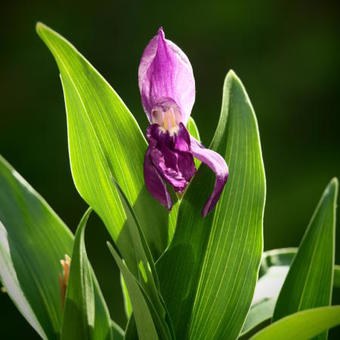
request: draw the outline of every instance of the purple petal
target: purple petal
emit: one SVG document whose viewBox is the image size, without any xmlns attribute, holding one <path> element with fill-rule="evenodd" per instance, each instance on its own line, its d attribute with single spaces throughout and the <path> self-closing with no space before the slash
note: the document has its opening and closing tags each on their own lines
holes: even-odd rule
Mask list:
<svg viewBox="0 0 340 340">
<path fill-rule="evenodd" d="M 205 217 L 216 205 L 228 178 L 228 167 L 224 159 L 219 154 L 214 151 L 207 149 L 203 146 L 194 138 L 191 136 L 191 150 L 194 157 L 198 159 L 205 164 L 215 173 L 216 177 L 215 183 L 213 191 L 211 195 L 207 201 L 202 211 L 203 218 Z"/>
<path fill-rule="evenodd" d="M 166 183 L 153 165 L 150 156 L 150 148 L 148 148 L 144 160 L 144 176 L 145 184 L 147 188 L 151 195 L 170 211 L 172 207 L 172 200 L 170 195 L 167 189 Z"/>
<path fill-rule="evenodd" d="M 181 124 L 180 122 L 178 131 L 175 137 L 175 140 L 174 147 L 176 150 L 186 152 L 190 152 L 190 145 L 191 143 L 190 138 L 190 134 L 182 123 Z"/>
<path fill-rule="evenodd" d="M 173 187 L 176 192 L 183 192 L 187 185 L 187 181 L 183 174 L 179 171 L 177 166 L 178 162 L 178 155 L 169 149 L 163 147 L 161 152 L 159 149 L 153 148 L 151 151 L 150 155 L 152 162 L 160 175 Z"/>
<path fill-rule="evenodd" d="M 157 170 L 161 177 L 169 183 L 173 187 L 176 192 L 183 192 L 196 171 L 194 161 L 190 149 L 190 137 L 186 129 L 183 124 L 180 124 L 178 133 L 174 135 L 170 135 L 168 131 L 164 131 L 156 124 L 151 124 L 147 130 L 147 138 L 149 142 L 149 154 L 153 165 Z"/>
<path fill-rule="evenodd" d="M 178 106 L 181 116 L 181 121 L 185 126 L 189 118 L 195 99 L 195 82 L 192 67 L 188 58 L 180 48 L 172 42 L 166 39 L 162 28 L 160 28 L 157 35 L 149 42 L 143 53 L 140 63 L 138 73 L 139 87 L 142 99 L 142 104 L 150 122 L 152 122 L 151 115 L 152 109 L 160 102 L 167 98 L 174 101 Z"/>
</svg>

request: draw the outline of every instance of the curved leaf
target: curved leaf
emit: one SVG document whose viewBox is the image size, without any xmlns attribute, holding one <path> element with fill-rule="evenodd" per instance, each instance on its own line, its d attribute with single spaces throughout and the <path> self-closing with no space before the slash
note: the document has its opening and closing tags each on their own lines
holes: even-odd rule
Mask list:
<svg viewBox="0 0 340 340">
<path fill-rule="evenodd" d="M 330 328 L 340 324 L 340 306 L 333 306 L 331 307 L 321 307 L 298 312 L 283 318 L 260 331 L 251 338 L 253 340 L 296 340 L 294 339 L 305 340 L 310 339 L 316 336 Z"/>
<path fill-rule="evenodd" d="M 262 253 L 262 225 L 265 196 L 265 179 L 257 124 L 255 115 L 243 86 L 232 70 L 226 77 L 221 115 L 211 148 L 223 155 L 230 167 L 230 178 L 214 211 L 204 219 L 201 215 L 201 209 L 212 189 L 215 177 L 202 165 L 183 198 L 180 206 L 175 233 L 169 248 L 156 265 L 159 275 L 162 293 L 169 311 L 178 338 L 202 339 L 209 338 L 234 339 L 238 336 L 250 305 L 255 286 Z"/>
<path fill-rule="evenodd" d="M 37 32 L 52 53 L 59 67 L 64 93 L 67 115 L 69 150 L 72 175 L 76 186 L 80 194 L 84 199 L 98 214 L 102 219 L 113 239 L 117 243 L 122 255 L 130 252 L 132 247 L 126 248 L 119 245 L 125 241 L 124 225 L 126 221 L 126 216 L 112 179 L 116 180 L 126 195 L 137 216 L 154 256 L 158 257 L 167 244 L 168 235 L 167 226 L 168 215 L 166 210 L 147 192 L 144 185 L 143 170 L 143 162 L 147 144 L 136 121 L 117 94 L 104 79 L 82 55 L 65 39 L 45 25 L 37 23 Z"/>
<path fill-rule="evenodd" d="M 331 301 L 333 280 L 333 271 L 335 251 L 335 229 L 336 205 L 338 186 L 337 180 L 333 179 L 325 190 L 308 227 L 282 287 L 275 308 L 273 318 L 275 321 L 283 317 L 294 313 L 301 310 L 330 305 Z M 319 338 L 326 338 L 326 334 L 322 334 Z"/>
<path fill-rule="evenodd" d="M 46 339 L 59 339 L 62 317 L 62 310 L 58 278 L 61 271 L 60 260 L 72 251 L 73 237 L 70 231 L 44 200 L 7 162 L 0 155 L 0 274 L 1 280 L 11 298 L 19 310 L 40 336 Z"/>
</svg>

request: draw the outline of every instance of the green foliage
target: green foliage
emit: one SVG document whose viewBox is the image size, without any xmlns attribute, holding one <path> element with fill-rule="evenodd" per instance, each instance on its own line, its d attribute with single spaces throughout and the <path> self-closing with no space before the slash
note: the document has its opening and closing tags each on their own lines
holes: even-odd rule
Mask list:
<svg viewBox="0 0 340 340">
<path fill-rule="evenodd" d="M 244 87 L 233 71 L 229 71 L 224 84 L 221 114 L 210 148 L 222 155 L 229 165 L 230 177 L 215 209 L 205 219 L 201 215 L 201 210 L 213 188 L 215 177 L 207 167 L 196 162 L 199 169 L 183 196 L 178 196 L 170 215 L 147 193 L 144 184 L 142 166 L 147 143 L 134 118 L 114 90 L 77 50 L 61 36 L 42 24 L 37 24 L 37 32 L 53 54 L 61 74 L 67 113 L 68 137 L 71 168 L 74 181 L 79 193 L 90 206 L 80 222 L 74 240 L 70 231 L 40 196 L 0 156 L 0 278 L 18 309 L 41 337 L 48 339 L 140 339 L 144 340 L 165 339 L 226 339 L 249 338 L 252 334 L 254 339 L 305 339 L 317 336 L 325 338 L 327 329 L 340 323 L 340 306 L 330 306 L 333 281 L 335 287 L 340 287 L 340 267 L 334 265 L 335 239 L 335 210 L 338 186 L 337 180 L 333 179 L 326 189 L 314 214 L 299 248 L 278 249 L 263 254 L 262 233 L 266 186 L 259 134 L 256 117 Z M 113 241 L 108 247 L 120 271 L 128 321 L 125 332 L 110 318 L 107 306 L 87 256 L 85 244 L 86 224 L 92 209 L 101 217 Z M 66 254 L 73 255 L 63 309 L 57 278 L 61 272 L 60 261 Z M 199 132 L 194 120 L 189 119 L 188 131 L 199 141 Z"/>
<path fill-rule="evenodd" d="M 51 51 L 58 65 L 64 92 L 67 114 L 68 136 L 70 159 L 72 174 L 76 187 L 83 198 L 96 212 L 103 220 L 110 234 L 124 256 L 130 256 L 129 252 L 134 250 L 130 246 L 125 247 L 125 236 L 126 216 L 114 184 L 113 180 L 117 181 L 126 194 L 138 217 L 151 249 L 157 258 L 166 245 L 168 236 L 166 210 L 157 203 L 145 190 L 142 166 L 147 145 L 146 141 L 136 121 L 123 102 L 117 94 L 97 71 L 93 67 L 71 44 L 58 34 L 39 22 L 36 29 L 39 35 Z"/>
<path fill-rule="evenodd" d="M 335 251 L 335 230 L 336 206 L 338 186 L 337 180 L 333 179 L 327 187 L 317 207 L 294 259 L 279 295 L 276 305 L 273 317 L 274 321 L 293 313 L 301 310 L 330 305 L 333 281 L 333 271 Z M 327 338 L 325 334 L 322 338 Z"/>
<path fill-rule="evenodd" d="M 221 116 L 215 137 L 212 144 L 214 149 L 224 156 L 230 166 L 231 176 L 216 208 L 208 217 L 202 218 L 200 210 L 211 191 L 214 179 L 208 170 L 201 167 L 186 193 L 180 205 L 175 234 L 170 246 L 157 264 L 161 285 L 161 291 L 166 303 L 178 337 L 195 339 L 206 338 L 236 338 L 241 328 L 250 305 L 262 252 L 262 222 L 265 193 L 265 181 L 256 120 L 252 107 L 241 83 L 234 73 L 230 71 L 225 82 Z"/>
<path fill-rule="evenodd" d="M 144 235 L 134 214 L 133 209 L 130 205 L 126 197 L 118 184 L 116 184 L 120 197 L 129 220 L 132 222 L 128 224 L 130 246 L 132 246 L 135 252 L 135 258 L 128 261 L 124 258 L 124 264 L 129 270 L 122 271 L 122 276 L 127 289 L 122 291 L 127 305 L 129 303 L 133 304 L 134 302 L 130 300 L 130 294 L 135 295 L 134 291 L 130 292 L 129 288 L 137 286 L 126 281 L 132 273 L 140 288 L 148 298 L 146 300 L 150 310 L 159 335 L 161 339 L 166 338 L 171 338 L 169 327 L 165 319 L 167 314 L 159 293 L 159 281 L 152 256 L 146 241 Z M 110 246 L 111 253 L 113 254 L 118 266 L 122 267 L 117 257 L 118 255 L 112 246 Z M 137 330 L 142 328 L 143 326 L 138 327 L 140 322 L 144 322 L 144 320 L 136 319 Z"/>
<path fill-rule="evenodd" d="M 91 212 L 90 208 L 85 214 L 79 224 L 75 237 L 72 255 L 72 260 L 66 297 L 65 299 L 61 340 L 67 340 L 106 339 L 121 339 L 122 337 L 114 337 L 111 333 L 111 322 L 108 310 L 103 297 L 99 290 L 97 281 L 94 276 L 86 254 L 84 235 L 87 221 Z"/>
<path fill-rule="evenodd" d="M 122 260 L 116 250 L 108 242 L 108 246 L 121 272 L 127 287 L 131 301 L 133 309 L 133 314 L 136 321 L 136 325 L 139 337 L 140 340 L 154 340 L 158 339 L 157 331 L 154 322 L 152 315 L 147 302 L 147 298 L 144 293 L 142 288 L 136 279 L 129 270 L 126 265 Z"/>
<path fill-rule="evenodd" d="M 58 339 L 62 320 L 62 310 L 58 278 L 61 271 L 60 260 L 72 252 L 73 236 L 62 221 L 53 211 L 44 200 L 4 159 L 0 156 L 0 274 L 1 280 L 9 295 L 25 318 L 43 339 Z"/>
<path fill-rule="evenodd" d="M 279 294 L 288 272 L 290 266 L 297 252 L 297 248 L 283 248 L 264 252 L 261 263 L 259 274 L 259 278 L 257 282 L 251 306 L 242 330 L 242 335 L 246 336 L 255 331 L 260 326 L 270 322 L 273 315 L 276 302 Z M 334 277 L 333 288 L 339 288 L 340 280 L 335 279 L 340 277 L 340 266 L 335 265 L 334 268 Z"/>
<path fill-rule="evenodd" d="M 318 335 L 324 331 L 330 328 L 340 324 L 340 306 L 334 306 L 332 307 L 321 307 L 307 310 L 295 313 L 283 318 L 264 329 L 251 338 L 253 340 L 271 340 L 273 339 L 278 340 L 297 339 L 301 340 L 310 339 Z"/>
</svg>

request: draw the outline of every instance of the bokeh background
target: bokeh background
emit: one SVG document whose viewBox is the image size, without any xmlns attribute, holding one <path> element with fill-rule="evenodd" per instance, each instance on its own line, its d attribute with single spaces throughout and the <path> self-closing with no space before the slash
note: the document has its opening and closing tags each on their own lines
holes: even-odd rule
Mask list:
<svg viewBox="0 0 340 340">
<path fill-rule="evenodd" d="M 110 1 L 106 0 L 88 1 L 3 1 L 0 13 L 0 153 L 42 194 L 73 231 L 87 207 L 74 188 L 69 168 L 64 103 L 56 65 L 51 55 L 35 33 L 35 23 L 40 20 L 55 29 L 72 42 L 104 76 L 120 95 L 145 130 L 146 118 L 142 110 L 137 83 L 137 69 L 142 50 L 161 24 L 169 38 L 174 41 L 185 51 L 192 63 L 196 79 L 197 95 L 193 116 L 199 127 L 203 142 L 209 145 L 219 114 L 223 81 L 227 71 L 231 68 L 240 76 L 248 92 L 258 117 L 267 179 L 267 198 L 264 236 L 266 249 L 298 245 L 324 187 L 333 176 L 340 176 L 340 85 L 340 5 L 335 1 L 203 1 Z M 118 273 L 104 244 L 109 237 L 98 219 L 92 217 L 87 239 L 88 251 L 110 306 L 112 317 L 123 326 L 125 322 L 119 286 Z M 18 313 L 6 294 L 0 294 L 0 326 L 2 339 L 38 338 Z M 340 231 L 337 240 L 337 262 L 340 263 Z M 340 301 L 338 291 L 334 299 Z"/>
</svg>

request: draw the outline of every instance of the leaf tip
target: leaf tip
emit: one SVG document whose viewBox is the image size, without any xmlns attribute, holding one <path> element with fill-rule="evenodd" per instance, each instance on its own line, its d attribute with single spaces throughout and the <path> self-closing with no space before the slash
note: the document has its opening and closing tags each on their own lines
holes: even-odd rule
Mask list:
<svg viewBox="0 0 340 340">
<path fill-rule="evenodd" d="M 338 187 L 339 185 L 337 177 L 333 177 L 328 185 L 326 189 L 326 194 L 336 197 L 334 198 L 336 199 L 338 192 Z"/>
<path fill-rule="evenodd" d="M 330 182 L 330 184 L 336 188 L 337 189 L 338 189 L 339 183 L 338 179 L 337 177 L 333 177 Z"/>
<path fill-rule="evenodd" d="M 227 79 L 232 80 L 239 80 L 239 79 L 234 70 L 232 69 L 230 69 L 227 74 L 226 77 Z"/>
<path fill-rule="evenodd" d="M 230 69 L 226 75 L 224 85 L 226 89 L 230 89 L 227 91 L 231 91 L 231 89 L 238 89 L 242 91 L 242 92 L 246 94 L 246 91 L 243 84 L 241 80 L 237 75 L 234 70 Z M 248 100 L 250 103 L 249 99 Z"/>
<path fill-rule="evenodd" d="M 41 36 L 42 32 L 48 27 L 46 25 L 39 21 L 36 24 L 35 28 L 38 35 Z"/>
</svg>

